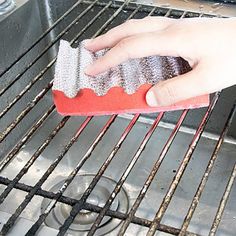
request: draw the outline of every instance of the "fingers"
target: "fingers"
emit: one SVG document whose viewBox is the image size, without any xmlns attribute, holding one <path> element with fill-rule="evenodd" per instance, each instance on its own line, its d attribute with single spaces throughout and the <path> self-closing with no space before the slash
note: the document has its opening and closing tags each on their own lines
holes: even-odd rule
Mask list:
<svg viewBox="0 0 236 236">
<path fill-rule="evenodd" d="M 154 86 L 147 92 L 146 96 L 146 100 L 148 105 L 153 107 L 160 106 L 165 106 L 172 105 L 176 103 L 190 98 L 195 97 L 202 95 L 208 94 L 211 88 L 204 86 L 204 80 L 208 78 L 203 77 L 204 74 L 200 68 L 197 68 L 187 73 L 165 81 L 163 81 Z"/>
<path fill-rule="evenodd" d="M 151 32 L 161 30 L 165 28 L 171 24 L 171 23 L 175 20 L 170 18 L 164 17 L 145 17 L 145 18 L 137 20 L 138 19 L 133 19 L 126 22 L 108 31 L 107 33 L 89 41 L 86 45 L 86 48 L 91 51 L 97 51 L 106 48 L 110 48 L 116 45 L 118 42 L 127 37 L 142 33 Z"/>
<path fill-rule="evenodd" d="M 178 47 L 178 42 L 176 41 L 176 37 L 169 37 L 168 33 L 162 32 L 161 33 L 157 32 L 148 33 L 140 34 L 125 39 L 121 41 L 114 47 L 110 50 L 102 57 L 95 61 L 92 65 L 88 66 L 85 72 L 87 75 L 94 76 L 107 70 L 129 59 L 138 58 L 155 55 L 166 56 L 179 56 L 178 49 L 179 51 L 180 47 Z"/>
</svg>

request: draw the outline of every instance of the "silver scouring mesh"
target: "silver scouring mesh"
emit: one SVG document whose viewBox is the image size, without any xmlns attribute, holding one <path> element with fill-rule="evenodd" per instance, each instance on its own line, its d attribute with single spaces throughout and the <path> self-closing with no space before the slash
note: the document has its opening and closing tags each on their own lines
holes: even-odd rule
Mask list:
<svg viewBox="0 0 236 236">
<path fill-rule="evenodd" d="M 147 83 L 154 85 L 159 81 L 169 79 L 173 77 L 187 72 L 191 69 L 188 63 L 181 58 L 171 57 L 152 56 L 139 59 L 131 59 L 113 68 L 106 72 L 94 77 L 87 76 L 84 72 L 85 69 L 88 65 L 93 63 L 97 58 L 102 56 L 106 53 L 107 49 L 93 53 L 84 48 L 84 41 L 81 42 L 77 48 L 72 48 L 67 41 L 61 40 L 56 64 L 54 81 L 53 86 L 53 90 L 58 90 L 63 92 L 67 97 L 71 98 L 75 97 L 80 90 L 86 88 L 92 89 L 98 96 L 103 96 L 113 87 L 122 87 L 127 94 L 133 94 L 142 85 Z"/>
</svg>

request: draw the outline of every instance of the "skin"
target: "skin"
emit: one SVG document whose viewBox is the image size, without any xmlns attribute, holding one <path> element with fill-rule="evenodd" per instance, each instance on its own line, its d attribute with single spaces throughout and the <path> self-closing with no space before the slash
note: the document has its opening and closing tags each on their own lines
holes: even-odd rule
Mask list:
<svg viewBox="0 0 236 236">
<path fill-rule="evenodd" d="M 151 88 L 146 95 L 146 100 L 149 106 L 163 106 L 170 105 L 189 98 L 215 92 L 225 88 L 236 84 L 236 18 L 221 19 L 217 18 L 200 18 L 172 19 L 164 17 L 148 17 L 138 20 L 130 20 L 112 29 L 105 34 L 93 39 L 86 41 L 86 49 L 94 52 L 106 48 L 110 48 L 106 55 L 100 58 L 93 64 L 86 68 L 85 73 L 91 76 L 94 76 L 131 58 L 139 58 L 153 55 L 168 56 L 179 56 L 187 60 L 192 68 L 190 72 L 167 81 L 161 82 Z"/>
</svg>

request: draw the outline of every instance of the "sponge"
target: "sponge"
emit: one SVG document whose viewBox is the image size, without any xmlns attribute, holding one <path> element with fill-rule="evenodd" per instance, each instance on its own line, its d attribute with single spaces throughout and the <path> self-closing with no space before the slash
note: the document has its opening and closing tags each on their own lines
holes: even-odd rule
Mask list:
<svg viewBox="0 0 236 236">
<path fill-rule="evenodd" d="M 132 59 L 117 66 L 95 77 L 90 77 L 84 73 L 85 68 L 95 60 L 106 53 L 107 49 L 94 53 L 87 50 L 84 46 L 84 41 L 81 42 L 77 48 L 72 48 L 67 41 L 61 40 L 56 65 L 53 86 L 53 98 L 58 112 L 63 115 L 79 116 L 92 115 L 103 115 L 127 113 L 147 113 L 182 109 L 193 108 L 197 108 L 209 105 L 209 95 L 201 96 L 177 103 L 171 106 L 161 107 L 149 107 L 146 103 L 145 97 L 148 90 L 157 83 L 162 80 L 170 79 L 176 76 L 187 72 L 191 70 L 189 64 L 181 58 L 173 57 L 166 57 L 154 56 L 137 59 Z"/>
</svg>

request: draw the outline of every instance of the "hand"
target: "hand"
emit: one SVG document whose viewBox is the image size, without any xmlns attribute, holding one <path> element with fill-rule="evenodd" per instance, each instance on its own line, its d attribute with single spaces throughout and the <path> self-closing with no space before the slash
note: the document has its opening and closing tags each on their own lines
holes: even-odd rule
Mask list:
<svg viewBox="0 0 236 236">
<path fill-rule="evenodd" d="M 86 43 L 86 48 L 91 51 L 97 51 L 106 48 L 110 48 L 106 55 L 100 58 L 86 69 L 85 73 L 89 75 L 94 76 L 131 58 L 139 58 L 153 55 L 181 57 L 188 61 L 193 70 L 185 74 L 181 75 L 169 80 L 160 82 L 149 90 L 146 96 L 147 103 L 151 106 L 161 106 L 170 105 L 183 100 L 193 97 L 211 93 L 236 84 L 236 18 L 221 19 L 217 18 L 197 18 L 173 19 L 162 17 L 147 17 L 139 20 L 130 20 L 112 29 L 105 34 L 90 40 Z"/>
</svg>

